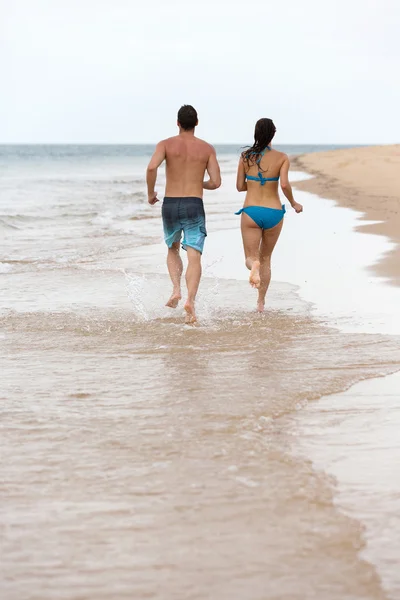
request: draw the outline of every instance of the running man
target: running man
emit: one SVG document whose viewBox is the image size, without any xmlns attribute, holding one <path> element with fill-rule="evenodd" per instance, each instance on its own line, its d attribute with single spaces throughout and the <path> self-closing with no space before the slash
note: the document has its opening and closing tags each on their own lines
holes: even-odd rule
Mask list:
<svg viewBox="0 0 400 600">
<path fill-rule="evenodd" d="M 169 138 L 158 143 L 147 169 L 148 202 L 152 205 L 159 201 L 155 188 L 158 167 L 166 160 L 166 184 L 165 195 L 162 207 L 162 216 L 165 241 L 168 247 L 167 266 L 173 286 L 173 293 L 165 306 L 176 308 L 181 298 L 181 277 L 184 269 L 180 255 L 180 244 L 182 231 L 184 235 L 182 243 L 183 249 L 187 251 L 188 265 L 186 272 L 186 282 L 188 294 L 184 308 L 187 314 L 186 323 L 196 323 L 195 300 L 201 277 L 201 257 L 207 232 L 203 202 L 203 190 L 214 190 L 220 187 L 221 183 L 220 169 L 214 148 L 209 144 L 195 137 L 195 128 L 198 124 L 197 112 L 191 105 L 184 105 L 179 110 L 177 123 L 179 130 L 179 135 Z M 210 178 L 204 182 L 205 171 Z"/>
</svg>

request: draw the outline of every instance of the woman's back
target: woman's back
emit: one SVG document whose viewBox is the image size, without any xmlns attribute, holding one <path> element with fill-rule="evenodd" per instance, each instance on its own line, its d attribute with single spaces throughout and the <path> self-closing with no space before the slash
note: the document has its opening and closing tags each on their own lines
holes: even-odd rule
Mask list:
<svg viewBox="0 0 400 600">
<path fill-rule="evenodd" d="M 244 206 L 255 205 L 276 208 L 281 208 L 278 190 L 280 170 L 286 158 L 285 154 L 267 147 L 263 152 L 258 155 L 243 156 L 244 169 L 247 183 L 247 192 Z"/>
</svg>

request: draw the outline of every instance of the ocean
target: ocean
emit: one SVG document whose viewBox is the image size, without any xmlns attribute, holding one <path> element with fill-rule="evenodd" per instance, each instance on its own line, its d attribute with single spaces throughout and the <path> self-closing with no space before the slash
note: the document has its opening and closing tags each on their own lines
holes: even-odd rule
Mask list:
<svg viewBox="0 0 400 600">
<path fill-rule="evenodd" d="M 366 525 L 356 510 L 348 511 L 338 501 L 337 481 L 324 466 L 323 451 L 315 463 L 308 447 L 325 434 L 324 411 L 316 409 L 321 398 L 339 397 L 353 385 L 400 370 L 400 335 L 381 326 L 392 314 L 357 311 L 359 299 L 344 305 L 340 274 L 354 271 L 351 281 L 372 282 L 362 261 L 363 252 L 339 253 L 337 246 L 375 248 L 376 238 L 353 233 L 354 214 L 302 191 L 294 195 L 305 206 L 304 215 L 289 214 L 273 257 L 273 278 L 265 315 L 256 314 L 254 291 L 248 285 L 242 254 L 238 219 L 234 214 L 243 201 L 234 184 L 240 145 L 216 146 L 224 182 L 218 191 L 205 194 L 208 235 L 203 261 L 204 273 L 198 300 L 199 327 L 185 326 L 181 308 L 173 311 L 164 307 L 169 292 L 159 204 L 150 208 L 146 199 L 145 168 L 154 147 L 146 146 L 0 146 L 0 283 L 2 512 L 1 583 L 3 600 L 40 599 L 95 600 L 113 598 L 280 600 L 314 598 L 332 600 L 393 598 L 398 569 L 387 567 L 384 580 L 378 563 L 366 553 Z M 311 145 L 282 147 L 289 155 L 329 148 Z M 328 424 L 341 419 L 342 403 Z M 162 191 L 164 175 L 161 169 L 157 190 Z"/>
</svg>

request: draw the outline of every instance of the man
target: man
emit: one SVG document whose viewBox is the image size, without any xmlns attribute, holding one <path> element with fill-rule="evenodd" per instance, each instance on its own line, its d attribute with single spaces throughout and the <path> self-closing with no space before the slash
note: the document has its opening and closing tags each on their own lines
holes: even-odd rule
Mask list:
<svg viewBox="0 0 400 600">
<path fill-rule="evenodd" d="M 173 286 L 173 292 L 166 306 L 176 308 L 181 298 L 181 279 L 183 268 L 180 252 L 180 243 L 182 231 L 184 235 L 182 248 L 187 251 L 188 263 L 186 274 L 186 280 L 188 295 L 184 308 L 187 314 L 185 322 L 196 323 L 195 300 L 201 276 L 201 259 L 205 238 L 207 234 L 203 201 L 203 189 L 214 190 L 221 186 L 220 170 L 214 148 L 209 144 L 195 137 L 195 128 L 198 124 L 197 112 L 191 105 L 184 105 L 179 110 L 177 123 L 179 130 L 179 135 L 169 138 L 158 143 L 147 169 L 148 202 L 153 206 L 158 200 L 155 188 L 158 167 L 166 160 L 166 187 L 162 210 L 162 215 L 165 241 L 168 247 L 167 266 Z M 204 175 L 207 170 L 210 179 L 204 182 Z"/>
</svg>

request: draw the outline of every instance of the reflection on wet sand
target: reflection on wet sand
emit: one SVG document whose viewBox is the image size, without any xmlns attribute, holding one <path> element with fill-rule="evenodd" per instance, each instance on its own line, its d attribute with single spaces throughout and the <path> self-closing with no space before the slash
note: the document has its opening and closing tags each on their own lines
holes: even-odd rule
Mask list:
<svg viewBox="0 0 400 600">
<path fill-rule="evenodd" d="M 5 354 L 2 365 L 3 379 L 3 518 L 5 525 L 2 568 L 6 600 L 28 596 L 33 588 L 40 599 L 60 597 L 60 589 L 67 599 L 111 597 L 236 598 L 304 598 L 316 595 L 325 598 L 385 598 L 373 567 L 358 557 L 364 538 L 359 523 L 340 514 L 333 504 L 331 482 L 306 460 L 294 457 L 290 450 L 293 441 L 282 419 L 307 401 L 350 385 L 353 381 L 385 369 L 389 372 L 400 358 L 398 344 L 384 336 L 343 335 L 307 317 L 276 309 L 262 316 L 241 310 L 224 312 L 220 308 L 201 328 L 183 326 L 178 316 L 139 322 L 124 310 L 71 313 L 9 313 L 1 318 Z M 379 346 L 381 362 L 377 368 L 374 354 Z"/>
</svg>

